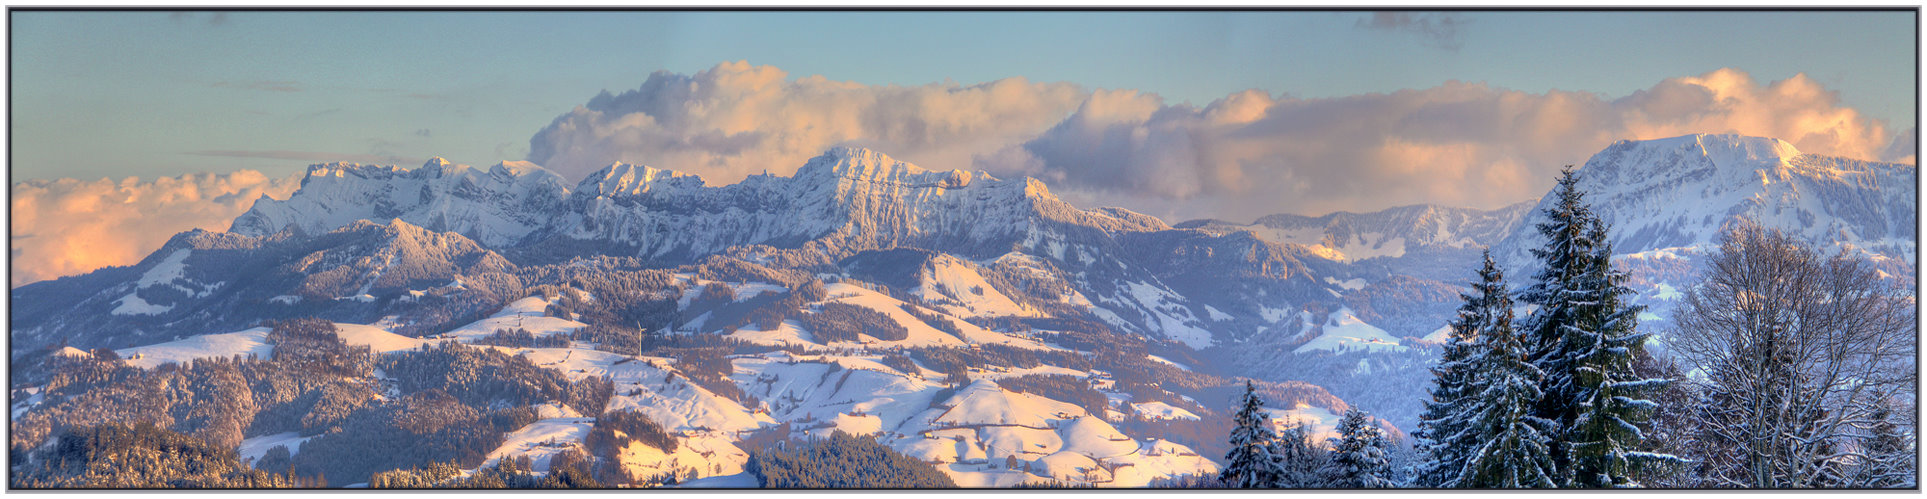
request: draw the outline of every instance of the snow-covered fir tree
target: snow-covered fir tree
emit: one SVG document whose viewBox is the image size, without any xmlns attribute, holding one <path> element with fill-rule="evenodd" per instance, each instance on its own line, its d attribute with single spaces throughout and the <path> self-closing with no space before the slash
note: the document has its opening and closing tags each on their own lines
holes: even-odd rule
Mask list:
<svg viewBox="0 0 1927 499">
<path fill-rule="evenodd" d="M 1547 444 L 1550 440 L 1545 432 L 1546 422 L 1530 414 L 1541 394 L 1539 384 L 1543 377 L 1538 369 L 1526 360 L 1526 346 L 1512 326 L 1512 305 L 1501 273 L 1487 253 L 1475 287 L 1479 296 L 1467 296 L 1469 315 L 1463 322 L 1482 324 L 1471 353 L 1464 362 L 1471 373 L 1469 394 L 1448 418 L 1457 432 L 1442 439 L 1442 447 L 1457 447 L 1461 453 L 1454 456 L 1463 460 L 1456 469 L 1440 467 L 1440 486 L 1474 488 L 1548 488 L 1556 486 L 1556 471 Z"/>
<path fill-rule="evenodd" d="M 1459 309 L 1457 318 L 1449 324 L 1450 332 L 1438 365 L 1432 369 L 1435 379 L 1431 401 L 1426 403 L 1426 410 L 1421 416 L 1416 434 L 1427 458 L 1414 486 L 1440 487 L 1453 478 L 1464 465 L 1464 458 L 1469 446 L 1466 435 L 1461 432 L 1468 399 L 1477 393 L 1471 391 L 1472 371 L 1468 359 L 1473 353 L 1480 330 L 1489 327 L 1490 317 L 1485 312 L 1491 291 L 1482 272 L 1481 281 L 1473 283 L 1475 294 L 1461 294 L 1464 303 Z M 1508 292 L 1501 286 L 1495 290 L 1502 294 Z M 1490 255 L 1487 251 L 1486 262 L 1491 265 Z"/>
<path fill-rule="evenodd" d="M 1331 444 L 1330 459 L 1321 474 L 1326 486 L 1337 488 L 1388 488 L 1397 486 L 1390 478 L 1389 445 L 1382 431 L 1365 412 L 1351 408 L 1342 418 L 1337 428 L 1339 437 L 1329 439 Z"/>
<path fill-rule="evenodd" d="M 1233 418 L 1234 425 L 1230 438 L 1231 449 L 1226 456 L 1227 464 L 1220 473 L 1221 480 L 1227 487 L 1240 488 L 1270 488 L 1278 486 L 1282 472 L 1279 459 L 1273 453 L 1276 444 L 1277 436 L 1270 426 L 1268 417 L 1252 383 L 1247 380 L 1245 393 L 1241 400 L 1240 408 Z"/>
<path fill-rule="evenodd" d="M 1563 485 L 1569 475 L 1569 455 L 1562 434 L 1576 418 L 1578 397 L 1570 351 L 1578 346 L 1567 340 L 1568 329 L 1577 326 L 1581 318 L 1580 304 L 1575 298 L 1583 293 L 1582 282 L 1591 269 L 1593 243 L 1587 230 L 1593 215 L 1577 185 L 1579 178 L 1569 165 L 1562 172 L 1555 190 L 1556 203 L 1544 211 L 1545 220 L 1534 227 L 1547 240 L 1546 247 L 1530 250 L 1542 265 L 1532 282 L 1518 293 L 1518 301 L 1539 307 L 1521 325 L 1522 336 L 1530 351 L 1527 359 L 1542 371 L 1541 396 L 1533 411 L 1535 415 L 1550 422 L 1553 435 L 1551 451 L 1559 477 L 1557 481 Z"/>
<path fill-rule="evenodd" d="M 1427 471 L 1421 467 L 1426 466 L 1427 460 L 1421 448 L 1389 431 L 1385 433 L 1389 444 L 1389 453 L 1388 460 L 1391 471 L 1390 476 L 1396 487 L 1404 488 L 1411 487 L 1416 487 L 1421 474 Z"/>
<path fill-rule="evenodd" d="M 1625 285 L 1626 275 L 1611 266 L 1612 246 L 1606 239 L 1607 229 L 1602 221 L 1590 219 L 1587 238 L 1596 243 L 1587 271 L 1576 286 L 1568 288 L 1568 298 L 1577 304 L 1578 320 L 1562 329 L 1565 334 L 1560 353 L 1568 359 L 1563 364 L 1571 368 L 1570 394 L 1577 398 L 1573 420 L 1566 429 L 1564 439 L 1569 447 L 1571 485 L 1581 487 L 1640 487 L 1632 476 L 1640 467 L 1680 461 L 1676 456 L 1651 452 L 1641 429 L 1648 426 L 1659 405 L 1647 397 L 1666 386 L 1671 380 L 1643 378 L 1635 371 L 1634 360 L 1649 335 L 1637 331 L 1637 315 L 1645 307 L 1627 304 L 1623 298 L 1635 293 Z"/>
<path fill-rule="evenodd" d="M 1623 297 L 1633 292 L 1624 285 L 1625 275 L 1613 269 L 1606 227 L 1592 212 L 1577 185 L 1577 175 L 1569 168 L 1563 171 L 1556 190 L 1557 202 L 1544 212 L 1548 220 L 1535 227 L 1548 240 L 1545 248 L 1531 251 L 1542 265 L 1532 284 L 1519 293 L 1519 300 L 1539 307 L 1521 328 L 1530 352 L 1528 359 L 1544 376 L 1534 414 L 1545 421 L 1560 486 L 1601 487 L 1638 485 L 1630 478 L 1635 467 L 1660 461 L 1676 462 L 1673 456 L 1648 452 L 1640 431 L 1657 407 L 1645 394 L 1663 387 L 1666 381 L 1643 379 L 1634 372 L 1633 359 L 1647 337 L 1637 332 L 1638 307 L 1627 305 Z"/>
<path fill-rule="evenodd" d="M 1280 474 L 1277 486 L 1283 488 L 1315 488 L 1323 485 L 1319 471 L 1326 459 L 1326 451 L 1314 444 L 1304 423 L 1293 418 L 1278 436 L 1272 451 L 1277 462 Z"/>
</svg>

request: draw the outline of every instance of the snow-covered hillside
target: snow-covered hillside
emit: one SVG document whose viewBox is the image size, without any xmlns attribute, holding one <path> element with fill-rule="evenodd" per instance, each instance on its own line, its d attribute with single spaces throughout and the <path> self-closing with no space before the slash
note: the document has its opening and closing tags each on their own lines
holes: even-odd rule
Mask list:
<svg viewBox="0 0 1927 499">
<path fill-rule="evenodd" d="M 137 264 L 14 289 L 14 361 L 57 365 L 105 347 L 143 370 L 208 358 L 271 357 L 267 326 L 288 318 L 325 318 L 343 341 L 398 360 L 425 345 L 458 341 L 519 358 L 576 383 L 611 381 L 608 409 L 638 411 L 674 437 L 675 450 L 637 444 L 613 453 L 633 477 L 676 474 L 691 485 L 742 485 L 751 443 L 860 433 L 942 470 L 965 487 L 1042 483 L 1138 486 L 1217 467 L 1228 398 L 1247 376 L 1271 390 L 1275 419 L 1304 421 L 1324 433 L 1347 408 L 1363 409 L 1402 427 L 1415 419 L 1437 350 L 1481 250 L 1491 244 L 1516 287 L 1526 279 L 1538 209 L 1527 203 L 1490 211 L 1414 205 L 1365 214 L 1271 215 L 1251 224 L 1199 221 L 1173 225 L 1119 208 L 1079 209 L 1055 197 L 1036 179 L 1000 179 L 981 172 L 925 170 L 874 151 L 840 147 L 812 160 L 791 177 L 758 175 L 736 184 L 712 187 L 692 175 L 619 162 L 570 187 L 540 166 L 510 162 L 485 170 L 434 160 L 419 168 L 336 164 L 315 166 L 290 200 L 262 199 L 227 232 L 184 232 Z M 1595 211 L 1614 226 L 1614 240 L 1647 321 L 1662 320 L 1723 224 L 1742 217 L 1876 259 L 1891 276 L 1911 276 L 1915 247 L 1913 167 L 1807 155 L 1771 139 L 1701 135 L 1614 144 L 1577 171 Z M 485 411 L 534 407 L 541 417 L 514 429 L 486 460 L 529 455 L 539 473 L 564 450 L 581 447 L 600 416 L 580 404 L 521 400 Z M 250 458 L 310 438 L 276 427 L 225 439 Z M 401 404 L 389 373 L 349 375 L 376 404 Z M 20 376 L 16 417 L 43 410 L 43 376 Z"/>
<path fill-rule="evenodd" d="M 1104 373 L 1049 367 L 984 371 L 983 377 L 965 386 L 946 385 L 933 370 L 901 371 L 877 362 L 883 353 L 864 345 L 832 345 L 841 353 L 795 354 L 781 351 L 732 357 L 732 383 L 766 403 L 749 407 L 679 377 L 676 359 L 620 355 L 576 345 L 551 348 L 489 347 L 520 356 L 574 379 L 608 377 L 618 391 L 608 410 L 638 410 L 671 431 L 682 444 L 674 454 L 639 445 L 624 451 L 623 463 L 636 477 L 694 469 L 693 479 L 720 478 L 740 473 L 748 454 L 731 444 L 740 434 L 791 422 L 797 438 L 825 437 L 832 431 L 879 436 L 883 442 L 909 455 L 936 464 L 964 486 L 1008 486 L 1023 483 L 1061 482 L 1130 487 L 1217 468 L 1215 461 L 1183 445 L 1153 437 L 1129 437 L 1103 419 L 1120 417 L 1116 411 L 1094 416 L 1076 404 L 1004 389 L 994 379 L 1031 374 L 1052 374 L 1094 379 Z M 377 353 L 404 351 L 440 341 L 474 341 L 521 318 L 523 327 L 562 335 L 568 322 L 538 314 L 555 300 L 536 296 L 518 300 L 492 316 L 433 339 L 408 338 L 368 325 L 335 323 L 339 336 L 350 345 L 368 345 Z M 562 406 L 537 406 L 541 419 L 509 434 L 483 465 L 509 457 L 531 456 L 536 471 L 546 470 L 549 457 L 580 445 L 596 419 Z M 127 364 L 149 369 L 195 359 L 252 355 L 268 358 L 267 328 L 254 328 L 120 350 Z M 282 432 L 243 440 L 239 452 L 254 459 L 276 444 L 297 448 L 307 437 Z M 899 303 L 855 286 L 833 285 L 830 298 L 884 310 Z M 1155 402 L 1138 404 L 1137 410 L 1164 419 L 1197 420 L 1198 416 L 1183 408 Z M 977 329 L 990 341 L 994 335 L 1017 347 L 1053 349 L 1038 342 Z M 1012 456 L 1023 464 L 1017 470 L 1004 467 Z M 554 328 L 539 320 L 559 321 Z"/>
<path fill-rule="evenodd" d="M 1828 250 L 1847 249 L 1870 256 L 1900 259 L 1912 265 L 1916 246 L 1916 169 L 1915 165 L 1870 162 L 1802 153 L 1783 140 L 1732 135 L 1690 135 L 1665 139 L 1618 142 L 1601 151 L 1576 170 L 1581 188 L 1594 213 L 1611 226 L 1611 239 L 1619 255 L 1634 255 L 1663 250 L 1714 247 L 1723 226 L 1742 218 L 1801 237 Z M 1549 196 L 1531 211 L 1518 229 L 1494 247 L 1496 257 L 1518 269 L 1528 261 L 1526 250 L 1539 244 L 1540 236 L 1529 228 L 1544 219 L 1541 212 L 1555 201 Z"/>
<path fill-rule="evenodd" d="M 1316 217 L 1288 214 L 1276 214 L 1262 217 L 1248 225 L 1212 220 L 1201 220 L 1177 224 L 1182 228 L 1196 228 L 1214 231 L 1248 231 L 1270 241 L 1305 246 L 1321 257 L 1339 261 L 1355 261 L 1384 257 L 1395 258 L 1423 250 L 1472 249 L 1483 248 L 1511 233 L 1533 203 L 1525 202 L 1490 211 L 1429 205 L 1402 206 L 1369 213 L 1338 212 Z"/>
</svg>

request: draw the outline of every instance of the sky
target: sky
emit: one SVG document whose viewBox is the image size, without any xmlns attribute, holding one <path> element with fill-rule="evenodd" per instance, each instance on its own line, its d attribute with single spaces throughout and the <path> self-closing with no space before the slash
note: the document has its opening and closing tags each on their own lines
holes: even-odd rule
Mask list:
<svg viewBox="0 0 1927 499">
<path fill-rule="evenodd" d="M 576 180 L 614 160 L 689 171 L 721 185 L 764 170 L 784 174 L 831 145 L 862 145 L 926 167 L 981 169 L 1000 176 L 1036 176 L 1079 206 L 1116 205 L 1177 221 L 1205 217 L 1247 221 L 1266 214 L 1372 210 L 1421 202 L 1492 209 L 1541 196 L 1560 165 L 1580 163 L 1613 140 L 1727 132 L 1780 137 L 1809 152 L 1913 163 L 1917 57 L 1914 12 L 336 12 L 12 12 L 9 37 L 14 280 L 69 274 L 108 264 L 129 264 L 188 226 L 219 230 L 261 195 L 284 197 L 308 163 L 347 161 L 417 165 L 432 155 L 475 166 L 526 158 Z M 126 245 L 101 248 L 100 235 L 149 231 Z M 44 271 L 17 272 L 34 255 L 45 256 Z"/>
</svg>

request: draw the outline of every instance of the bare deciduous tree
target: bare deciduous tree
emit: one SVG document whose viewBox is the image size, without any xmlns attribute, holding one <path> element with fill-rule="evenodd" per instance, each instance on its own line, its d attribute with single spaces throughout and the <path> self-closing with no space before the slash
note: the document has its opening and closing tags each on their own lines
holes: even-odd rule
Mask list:
<svg viewBox="0 0 1927 499">
<path fill-rule="evenodd" d="M 1860 442 L 1884 417 L 1883 409 L 1899 405 L 1912 407 L 1916 351 L 1912 293 L 1880 275 L 1865 262 L 1843 253 L 1829 258 L 1778 231 L 1743 222 L 1727 229 L 1720 251 L 1709 262 L 1701 282 L 1687 292 L 1674 320 L 1680 330 L 1673 340 L 1703 398 L 1695 415 L 1698 466 L 1703 485 L 1725 487 L 1803 487 L 1852 486 L 1852 470 L 1892 456 L 1871 456 Z"/>
</svg>

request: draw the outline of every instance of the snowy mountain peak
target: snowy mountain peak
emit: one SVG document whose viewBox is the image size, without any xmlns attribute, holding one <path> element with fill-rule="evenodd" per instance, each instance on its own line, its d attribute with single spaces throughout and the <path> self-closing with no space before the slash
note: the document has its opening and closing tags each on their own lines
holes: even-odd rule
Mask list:
<svg viewBox="0 0 1927 499">
<path fill-rule="evenodd" d="M 985 173 L 959 170 L 945 171 L 931 171 L 910 163 L 898 160 L 878 151 L 856 147 L 838 146 L 810 160 L 796 172 L 795 179 L 833 178 L 897 184 L 907 187 L 920 187 L 931 186 L 950 189 L 967 187 L 973 180 L 997 180 Z"/>
<path fill-rule="evenodd" d="M 831 148 L 824 153 L 808 161 L 798 172 L 798 177 L 804 177 L 806 172 L 813 174 L 825 173 L 843 177 L 882 179 L 925 173 L 927 170 L 912 164 L 898 160 L 880 152 L 864 148 L 840 146 Z"/>
<path fill-rule="evenodd" d="M 263 197 L 233 223 L 230 232 L 261 237 L 292 226 L 311 234 L 326 233 L 359 220 L 387 221 L 401 219 L 432 230 L 457 232 L 494 246 L 516 243 L 544 221 L 543 212 L 551 212 L 569 193 L 560 175 L 528 162 L 503 162 L 485 172 L 436 157 L 413 170 L 390 165 L 368 165 L 353 163 L 329 163 L 310 166 L 300 188 L 285 201 Z"/>
<path fill-rule="evenodd" d="M 1757 161 L 1775 158 L 1791 158 L 1803 154 L 1791 144 L 1780 139 L 1729 134 L 1693 134 L 1669 138 L 1645 140 L 1621 140 L 1613 145 L 1661 150 L 1681 150 L 1694 151 L 1711 158 L 1741 161 Z"/>
<path fill-rule="evenodd" d="M 1716 244 L 1722 227 L 1740 218 L 1781 229 L 1830 249 L 1843 247 L 1912 261 L 1914 249 L 1915 167 L 1801 153 L 1788 142 L 1770 138 L 1700 134 L 1662 139 L 1618 141 L 1592 157 L 1577 171 L 1579 185 L 1596 214 L 1611 225 L 1616 253 L 1631 254 L 1675 248 L 1706 248 Z M 1521 228 L 1494 250 L 1506 262 L 1526 263 L 1526 248 L 1542 243 L 1532 226 L 1543 219 L 1543 211 L 1557 200 L 1550 194 L 1534 208 Z"/>
<path fill-rule="evenodd" d="M 332 163 L 313 164 L 308 167 L 306 174 L 302 180 L 302 187 L 306 188 L 311 182 L 333 179 L 345 179 L 352 175 L 356 178 L 381 180 L 391 178 L 399 172 L 407 171 L 392 165 L 378 165 L 347 162 L 330 162 Z"/>
<path fill-rule="evenodd" d="M 530 175 L 539 172 L 548 172 L 545 168 L 528 161 L 506 161 L 498 163 L 490 168 L 490 174 L 497 176 L 518 177 Z"/>
<path fill-rule="evenodd" d="M 705 181 L 699 176 L 672 170 L 661 170 L 641 165 L 617 162 L 609 166 L 594 172 L 577 185 L 576 191 L 591 196 L 635 196 L 651 190 L 656 186 L 666 184 L 687 187 L 702 187 Z"/>
<path fill-rule="evenodd" d="M 1722 183 L 1755 182 L 1762 178 L 1760 172 L 1776 172 L 1790 168 L 1790 160 L 1803 155 L 1792 144 L 1777 139 L 1726 134 L 1718 135 L 1696 134 L 1655 140 L 1622 140 L 1603 150 L 1584 166 L 1583 175 L 1594 178 L 1599 185 L 1650 185 L 1657 180 L 1677 180 L 1687 177 L 1711 179 L 1717 175 Z"/>
</svg>

